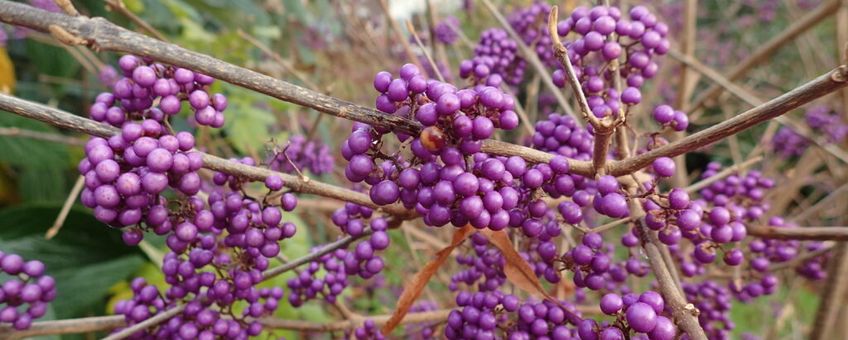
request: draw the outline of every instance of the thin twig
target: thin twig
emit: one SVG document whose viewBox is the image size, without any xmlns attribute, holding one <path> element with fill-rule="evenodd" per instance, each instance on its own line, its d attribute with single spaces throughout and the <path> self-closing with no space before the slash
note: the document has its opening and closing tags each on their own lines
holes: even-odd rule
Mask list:
<svg viewBox="0 0 848 340">
<path fill-rule="evenodd" d="M 118 340 L 127 338 L 138 332 L 166 321 L 180 313 L 186 308 L 186 305 L 181 304 L 157 314 L 145 320 L 103 338 L 103 340 Z"/>
<path fill-rule="evenodd" d="M 769 239 L 813 240 L 823 240 L 844 241 L 848 241 L 848 227 L 844 226 L 823 226 L 783 227 L 758 226 L 747 226 L 748 235 Z"/>
<path fill-rule="evenodd" d="M 674 50 L 670 50 L 669 55 L 702 74 L 717 84 L 748 104 L 755 107 L 763 104 L 765 102 L 744 88 L 735 84 L 708 66 L 691 57 L 684 55 L 679 52 Z M 805 127 L 795 123 L 785 117 L 776 117 L 775 121 L 791 127 L 799 134 L 805 138 L 843 162 L 848 163 L 848 154 L 837 146 L 818 139 Z M 764 150 L 766 143 L 759 143 L 749 156 L 756 155 L 760 151 Z M 727 119 L 727 112 L 725 118 Z"/>
<path fill-rule="evenodd" d="M 77 177 L 77 179 L 66 199 L 61 209 L 59 214 L 51 227 L 46 231 L 45 238 L 49 240 L 53 238 L 59 231 L 63 225 L 65 220 L 67 217 L 70 210 L 80 193 L 85 183 L 85 177 L 81 175 Z"/>
<path fill-rule="evenodd" d="M 566 79 L 575 94 L 582 118 L 596 127 L 600 125 L 599 119 L 593 115 L 588 103 L 587 98 L 583 92 L 567 50 L 561 41 L 557 31 L 558 15 L 558 6 L 552 6 L 548 21 L 548 27 L 552 42 L 552 47 L 558 59 L 565 69 L 566 75 Z"/>
<path fill-rule="evenodd" d="M 397 21 L 391 14 L 388 2 L 387 0 L 376 0 L 384 13 L 386 19 L 395 35 L 396 40 L 401 44 L 409 60 L 409 62 L 414 64 L 423 70 L 422 66 L 412 49 L 408 39 L 404 36 L 400 26 Z"/>
<path fill-rule="evenodd" d="M 123 1 L 124 0 L 106 0 L 106 4 L 109 9 L 117 11 L 120 14 L 128 18 L 132 22 L 150 34 L 157 39 L 164 41 L 168 41 L 168 39 L 160 32 L 151 25 L 131 11 L 127 9 Z"/>
<path fill-rule="evenodd" d="M 445 79 L 441 73 L 438 66 L 432 57 L 423 44 L 416 31 L 411 21 L 407 20 L 406 23 L 407 28 L 410 33 L 411 34 L 433 70 L 440 82 L 445 82 Z M 430 40 L 434 39 L 432 36 Z"/>
</svg>

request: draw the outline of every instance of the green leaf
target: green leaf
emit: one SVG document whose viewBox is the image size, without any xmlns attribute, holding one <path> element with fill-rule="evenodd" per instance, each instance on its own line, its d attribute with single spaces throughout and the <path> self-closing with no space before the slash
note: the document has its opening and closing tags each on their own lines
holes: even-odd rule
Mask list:
<svg viewBox="0 0 848 340">
<path fill-rule="evenodd" d="M 61 230 L 54 239 L 48 240 L 44 238 L 45 231 L 51 226 L 61 207 L 57 204 L 29 204 L 8 208 L 0 211 L 0 250 L 19 254 L 26 259 L 36 259 L 44 262 L 47 268 L 47 274 L 53 276 L 57 282 L 57 299 L 52 303 L 58 318 L 65 318 L 95 315 L 102 315 L 110 287 L 130 276 L 144 261 L 143 255 L 135 248 L 124 245 L 120 236 L 120 231 L 108 227 L 97 221 L 86 208 L 72 208 Z"/>
<path fill-rule="evenodd" d="M 248 153 L 252 150 L 261 150 L 263 144 L 270 139 L 268 128 L 277 121 L 269 111 L 255 107 L 250 101 L 240 100 L 231 100 L 231 106 L 227 111 L 228 116 L 225 128 L 229 142 L 238 150 L 243 153 Z"/>
<path fill-rule="evenodd" d="M 22 199 L 26 201 L 61 201 L 67 196 L 68 188 L 65 172 L 70 164 L 67 146 L 57 143 L 12 136 L 0 136 L 0 163 L 6 163 L 12 166 L 12 171 L 18 175 L 18 191 Z M 0 115 L 0 126 L 17 127 L 24 129 L 59 134 L 58 130 L 39 122 L 10 114 L 4 113 Z"/>
<path fill-rule="evenodd" d="M 26 45 L 27 57 L 31 58 L 34 64 L 37 68 L 38 72 L 53 76 L 66 78 L 71 77 L 77 73 L 81 67 L 64 48 L 39 43 L 28 39 Z"/>
</svg>

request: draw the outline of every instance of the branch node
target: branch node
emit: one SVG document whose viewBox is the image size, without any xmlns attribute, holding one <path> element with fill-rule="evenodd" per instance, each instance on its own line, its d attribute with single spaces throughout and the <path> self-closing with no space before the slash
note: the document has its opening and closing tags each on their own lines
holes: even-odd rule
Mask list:
<svg viewBox="0 0 848 340">
<path fill-rule="evenodd" d="M 697 317 L 700 315 L 700 310 L 697 308 L 691 303 L 687 303 L 684 307 L 684 308 L 687 312 L 691 313 L 692 316 Z"/>
<path fill-rule="evenodd" d="M 833 71 L 830 78 L 835 82 L 842 83 L 848 82 L 848 65 L 840 65 Z"/>
<path fill-rule="evenodd" d="M 90 42 L 88 40 L 81 38 L 72 34 L 63 28 L 57 25 L 49 25 L 48 28 L 51 35 L 53 37 L 62 43 L 68 45 L 86 45 Z"/>
</svg>

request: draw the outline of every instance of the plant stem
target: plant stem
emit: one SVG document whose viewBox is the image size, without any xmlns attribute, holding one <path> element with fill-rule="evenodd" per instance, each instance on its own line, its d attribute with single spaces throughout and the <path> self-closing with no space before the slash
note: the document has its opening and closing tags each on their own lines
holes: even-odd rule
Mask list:
<svg viewBox="0 0 848 340">
<path fill-rule="evenodd" d="M 767 120 L 772 119 L 800 106 L 845 86 L 848 81 L 848 67 L 842 65 L 822 75 L 815 79 L 761 105 L 753 108 L 730 119 L 688 136 L 685 138 L 631 158 L 610 164 L 609 173 L 615 176 L 631 173 L 648 165 L 656 158 L 665 156 L 672 157 L 692 151 L 709 145 L 728 136 L 735 134 Z"/>
</svg>

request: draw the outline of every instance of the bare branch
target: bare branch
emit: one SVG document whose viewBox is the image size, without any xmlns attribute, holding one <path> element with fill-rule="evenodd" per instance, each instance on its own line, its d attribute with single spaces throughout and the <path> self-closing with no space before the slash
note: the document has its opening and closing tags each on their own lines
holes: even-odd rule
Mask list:
<svg viewBox="0 0 848 340">
<path fill-rule="evenodd" d="M 815 79 L 792 90 L 780 96 L 727 120 L 674 142 L 622 161 L 609 164 L 609 173 L 615 176 L 619 176 L 636 171 L 650 164 L 654 159 L 665 156 L 672 157 L 704 147 L 724 138 L 749 128 L 767 120 L 772 119 L 800 106 L 845 86 L 848 79 L 848 67 L 842 65 L 822 75 Z"/>
<path fill-rule="evenodd" d="M 172 307 L 149 318 L 143 321 L 121 330 L 106 337 L 102 340 L 118 340 L 126 338 L 138 332 L 159 324 L 166 321 L 180 313 L 186 308 L 186 305 L 177 305 L 176 307 Z"/>
<path fill-rule="evenodd" d="M 814 240 L 825 240 L 844 241 L 848 240 L 848 227 L 843 226 L 789 227 L 755 226 L 749 226 L 747 229 L 748 234 L 754 236 L 770 239 Z"/>
<path fill-rule="evenodd" d="M 707 339 L 703 329 L 700 325 L 697 317 L 698 309 L 686 300 L 679 285 L 671 272 L 674 268 L 670 267 L 671 263 L 666 263 L 661 250 L 662 245 L 653 231 L 637 221 L 638 234 L 642 235 L 642 246 L 647 256 L 650 265 L 659 285 L 659 289 L 667 304 L 677 324 L 692 339 L 703 340 Z M 630 216 L 644 216 L 644 211 L 637 199 L 630 199 L 629 204 Z M 637 186 L 630 185 L 626 188 L 629 194 L 633 195 L 637 194 Z"/>
<path fill-rule="evenodd" d="M 374 109 L 362 106 L 314 91 L 228 63 L 204 54 L 188 50 L 179 46 L 158 40 L 124 29 L 102 18 L 71 17 L 61 14 L 48 12 L 22 4 L 4 0 L 0 0 L 0 21 L 47 32 L 50 25 L 55 25 L 103 50 L 130 53 L 201 72 L 217 79 L 279 99 L 335 116 L 397 131 L 417 135 L 422 126 L 418 122 L 397 116 L 384 114 Z M 533 162 L 532 155 L 538 155 L 539 151 L 517 145 L 502 146 L 507 143 L 484 143 L 482 151 L 505 156 L 520 156 Z M 569 160 L 573 174 L 588 175 L 588 162 L 573 160 Z"/>
</svg>

